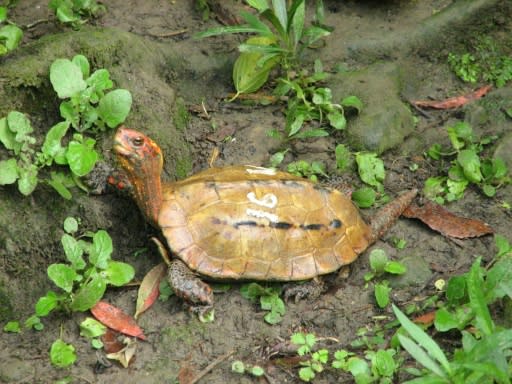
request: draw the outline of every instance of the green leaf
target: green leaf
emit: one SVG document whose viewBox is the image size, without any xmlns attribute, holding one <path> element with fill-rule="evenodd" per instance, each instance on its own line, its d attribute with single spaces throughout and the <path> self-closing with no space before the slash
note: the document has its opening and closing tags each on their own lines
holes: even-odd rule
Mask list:
<svg viewBox="0 0 512 384">
<path fill-rule="evenodd" d="M 443 378 L 447 378 L 446 373 L 442 369 L 420 346 L 404 335 L 398 334 L 399 341 L 404 349 L 419 363 L 432 372 L 439 376 Z"/>
<path fill-rule="evenodd" d="M 76 108 L 71 100 L 67 100 L 62 102 L 59 107 L 60 115 L 76 129 L 78 130 L 80 123 L 80 115 L 78 109 Z"/>
<path fill-rule="evenodd" d="M 21 148 L 21 143 L 16 142 L 16 136 L 14 132 L 9 129 L 7 122 L 7 118 L 3 117 L 5 118 L 0 119 L 0 141 L 6 148 L 10 150 L 14 150 L 16 154 L 18 153 Z"/>
<path fill-rule="evenodd" d="M 272 0 L 272 2 L 274 13 L 279 21 L 280 24 L 283 30 L 286 31 L 288 26 L 288 18 L 286 5 L 286 1 L 284 0 Z"/>
<path fill-rule="evenodd" d="M 103 335 L 107 331 L 107 327 L 95 319 L 90 317 L 88 317 L 80 323 L 80 335 L 90 339 L 98 337 Z"/>
<path fill-rule="evenodd" d="M 295 135 L 299 132 L 303 125 L 305 119 L 303 114 L 299 114 L 294 117 L 294 118 L 288 129 L 289 129 L 288 137 Z"/>
<path fill-rule="evenodd" d="M 71 171 L 76 175 L 81 177 L 86 175 L 93 169 L 96 162 L 98 158 L 98 153 L 93 149 L 96 140 L 89 138 L 83 143 L 73 140 L 69 143 L 67 152 L 66 153 L 66 158 L 69 164 Z"/>
<path fill-rule="evenodd" d="M 50 71 L 50 80 L 54 89 L 57 93 L 60 99 L 68 98 L 77 93 L 86 89 L 87 85 L 83 78 L 83 76 L 81 68 L 67 59 L 57 59 L 51 64 Z"/>
<path fill-rule="evenodd" d="M 492 197 L 495 196 L 496 192 L 496 188 L 493 186 L 489 184 L 485 184 L 482 186 L 482 190 L 484 194 L 488 197 Z"/>
<path fill-rule="evenodd" d="M 289 12 L 289 24 L 287 28 L 288 32 L 290 31 L 290 27 L 294 38 L 294 46 L 297 47 L 302 37 L 303 32 L 305 23 L 305 0 L 299 0 L 293 2 Z"/>
<path fill-rule="evenodd" d="M 363 208 L 369 208 L 375 203 L 376 199 L 376 192 L 372 188 L 368 187 L 363 187 L 353 192 L 351 196 L 352 200 L 356 203 L 358 207 Z"/>
<path fill-rule="evenodd" d="M 83 78 L 88 78 L 90 74 L 90 65 L 87 58 L 84 56 L 79 54 L 74 56 L 71 61 L 74 64 L 80 68 L 83 76 Z"/>
<path fill-rule="evenodd" d="M 441 332 L 446 332 L 452 329 L 458 329 L 459 325 L 459 322 L 456 316 L 455 316 L 445 308 L 440 308 L 436 310 L 434 324 L 436 329 Z"/>
<path fill-rule="evenodd" d="M 0 23 L 6 21 L 7 17 L 7 7 L 1 6 L 0 7 Z"/>
<path fill-rule="evenodd" d="M 269 8 L 267 0 L 246 0 L 247 4 L 254 8 L 259 12 L 262 12 Z"/>
<path fill-rule="evenodd" d="M 74 282 L 78 276 L 73 268 L 67 265 L 60 263 L 52 264 L 48 267 L 47 272 L 49 277 L 57 286 L 65 291 L 65 292 L 70 293 L 72 290 Z"/>
<path fill-rule="evenodd" d="M 91 264 L 101 269 L 106 269 L 110 260 L 111 254 L 113 250 L 112 240 L 108 233 L 104 230 L 100 230 L 94 234 L 93 239 L 93 244 L 90 250 L 89 260 Z"/>
<path fill-rule="evenodd" d="M 385 251 L 382 249 L 376 248 L 378 249 L 374 249 L 370 252 L 369 259 L 371 269 L 377 273 L 382 273 L 385 271 L 385 267 L 389 260 L 389 259 Z"/>
<path fill-rule="evenodd" d="M 459 152 L 457 157 L 457 161 L 463 169 L 464 174 L 469 181 L 474 183 L 478 183 L 481 181 L 482 177 L 480 169 L 480 160 L 476 152 L 473 150 L 466 149 Z"/>
<path fill-rule="evenodd" d="M 24 323 L 25 328 L 29 328 L 40 331 L 41 330 L 45 327 L 44 326 L 41 322 L 39 317 L 35 315 L 31 315 Z"/>
<path fill-rule="evenodd" d="M 4 333 L 5 332 L 12 333 L 20 333 L 21 331 L 20 325 L 18 321 L 8 321 L 3 328 Z"/>
<path fill-rule="evenodd" d="M 67 344 L 63 341 L 61 339 L 57 339 L 52 345 L 50 351 L 50 357 L 52 364 L 59 368 L 63 368 L 67 367 L 71 365 L 76 361 L 76 357 L 75 348 L 71 344 Z"/>
<path fill-rule="evenodd" d="M 338 170 L 342 171 L 346 169 L 350 163 L 350 152 L 348 148 L 344 145 L 342 144 L 338 144 L 335 149 L 336 166 Z"/>
<path fill-rule="evenodd" d="M 452 276 L 448 281 L 446 292 L 446 297 L 450 304 L 456 304 L 465 296 L 466 290 L 466 280 L 465 276 Z"/>
<path fill-rule="evenodd" d="M 389 261 L 385 266 L 384 270 L 389 273 L 398 275 L 403 274 L 407 271 L 407 269 L 404 264 L 401 263 L 396 261 Z"/>
<path fill-rule="evenodd" d="M 386 281 L 381 282 L 383 283 L 379 283 L 375 284 L 375 295 L 376 301 L 379 307 L 381 308 L 385 308 L 389 303 L 389 294 L 391 291 L 391 287 L 388 286 L 388 282 Z"/>
<path fill-rule="evenodd" d="M 33 132 L 33 129 L 29 120 L 26 115 L 20 112 L 16 111 L 11 111 L 7 116 L 7 125 L 9 130 L 16 133 L 15 137 L 15 141 L 20 143 L 28 141 L 28 134 Z"/>
<path fill-rule="evenodd" d="M 38 183 L 38 171 L 37 167 L 33 164 L 29 164 L 26 168 L 18 168 L 19 177 L 18 184 L 18 189 L 23 195 L 27 196 L 31 194 L 35 189 Z"/>
<path fill-rule="evenodd" d="M 106 282 L 104 278 L 99 274 L 95 274 L 88 283 L 82 285 L 76 293 L 70 306 L 72 311 L 80 311 L 82 312 L 88 310 L 94 306 L 103 296 L 106 289 Z"/>
<path fill-rule="evenodd" d="M 117 89 L 110 92 L 100 99 L 99 105 L 97 111 L 99 116 L 110 128 L 114 128 L 124 122 L 130 111 L 132 102 L 132 97 L 129 91 L 122 89 Z"/>
<path fill-rule="evenodd" d="M 59 153 L 63 153 L 64 149 L 61 145 L 61 140 L 65 135 L 69 127 L 69 122 L 66 121 L 58 123 L 52 127 L 50 129 L 46 135 L 45 140 L 43 144 L 41 149 L 43 153 L 53 158 Z"/>
<path fill-rule="evenodd" d="M 63 224 L 64 231 L 70 234 L 76 233 L 78 230 L 78 221 L 73 217 L 66 217 Z"/>
<path fill-rule="evenodd" d="M 59 174 L 55 172 L 51 172 L 51 179 L 45 181 L 60 194 L 59 195 L 65 199 L 70 200 L 72 199 L 72 194 L 63 182 L 61 177 L 57 176 L 61 174 Z"/>
<path fill-rule="evenodd" d="M 80 16 L 74 13 L 71 7 L 64 3 L 61 3 L 57 9 L 56 10 L 56 15 L 59 21 L 63 23 L 72 23 L 80 20 Z"/>
<path fill-rule="evenodd" d="M 346 125 L 346 119 L 342 111 L 336 110 L 327 114 L 327 117 L 331 126 L 337 130 L 341 130 L 345 129 Z"/>
<path fill-rule="evenodd" d="M 410 320 L 393 304 L 393 310 L 400 323 L 409 334 L 419 345 L 416 345 L 413 341 L 402 335 L 398 335 L 401 344 L 419 363 L 432 370 L 432 366 L 437 372 L 435 373 L 442 377 L 446 377 L 446 373 L 451 374 L 451 367 L 444 353 L 435 341 L 417 325 Z M 444 371 L 440 370 L 438 366 L 427 356 L 431 356 L 439 362 L 444 369 Z M 420 358 L 419 360 L 411 351 L 412 349 Z M 428 353 L 428 355 L 423 351 L 422 346 Z M 404 340 L 408 347 L 404 346 Z M 424 365 L 429 364 L 430 366 Z"/>
<path fill-rule="evenodd" d="M 71 263 L 73 269 L 77 270 L 81 270 L 85 268 L 86 264 L 82 256 L 84 251 L 79 242 L 74 238 L 68 234 L 64 234 L 61 238 L 61 242 L 68 261 Z"/>
<path fill-rule="evenodd" d="M 48 291 L 46 295 L 42 297 L 40 297 L 35 306 L 35 314 L 39 317 L 43 317 L 48 315 L 52 310 L 56 308 L 59 303 L 59 298 L 56 293 L 52 291 Z"/>
<path fill-rule="evenodd" d="M 19 27 L 15 25 L 10 24 L 4 26 L 0 28 L 0 40 L 5 47 L 6 47 L 8 51 L 14 50 L 19 44 L 23 36 L 23 31 Z"/>
<path fill-rule="evenodd" d="M 4 185 L 11 184 L 15 183 L 19 176 L 18 172 L 18 168 L 16 159 L 12 158 L 11 159 L 5 160 L 0 161 L 0 185 Z"/>
<path fill-rule="evenodd" d="M 356 154 L 356 162 L 358 166 L 358 171 L 362 181 L 369 185 L 377 187 L 381 187 L 383 181 L 385 176 L 384 164 L 382 160 L 378 158 L 376 153 L 360 152 Z"/>
<path fill-rule="evenodd" d="M 104 273 L 107 277 L 109 283 L 115 286 L 122 286 L 126 284 L 132 280 L 135 274 L 134 268 L 130 265 L 122 262 L 114 261 L 109 261 L 106 269 Z"/>
<path fill-rule="evenodd" d="M 380 376 L 391 377 L 396 369 L 397 365 L 393 358 L 393 354 L 394 350 L 385 350 L 379 349 L 375 354 L 372 360 L 372 365 L 377 371 Z"/>
<path fill-rule="evenodd" d="M 495 327 L 490 315 L 490 313 L 486 303 L 482 289 L 483 281 L 481 274 L 483 269 L 480 266 L 480 257 L 473 264 L 467 278 L 467 288 L 471 307 L 475 313 L 476 326 L 486 335 L 490 335 L 493 331 Z"/>
<path fill-rule="evenodd" d="M 352 95 L 347 97 L 346 97 L 342 100 L 340 104 L 344 107 L 355 108 L 358 112 L 359 113 L 361 112 L 364 106 L 363 103 L 357 96 Z"/>
<path fill-rule="evenodd" d="M 105 69 L 98 69 L 88 78 L 86 80 L 87 85 L 93 87 L 95 92 L 102 92 L 107 89 L 113 88 L 113 82 L 111 81 L 109 72 Z"/>
<path fill-rule="evenodd" d="M 446 177 L 441 176 L 439 177 L 431 177 L 426 180 L 425 183 L 424 187 L 423 192 L 427 198 L 433 200 L 439 195 L 445 192 L 445 188 L 443 184 L 446 182 Z"/>
</svg>

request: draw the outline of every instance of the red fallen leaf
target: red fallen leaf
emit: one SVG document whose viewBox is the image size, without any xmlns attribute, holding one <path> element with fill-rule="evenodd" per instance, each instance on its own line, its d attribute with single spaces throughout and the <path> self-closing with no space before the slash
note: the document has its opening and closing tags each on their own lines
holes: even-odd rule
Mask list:
<svg viewBox="0 0 512 384">
<path fill-rule="evenodd" d="M 430 325 L 434 322 L 436 313 L 435 309 L 434 311 L 429 312 L 419 316 L 416 317 L 412 320 L 416 323 L 426 325 Z"/>
<path fill-rule="evenodd" d="M 121 333 L 107 327 L 107 331 L 101 336 L 101 339 L 105 353 L 114 353 L 118 352 L 126 346 L 117 338 Z"/>
<path fill-rule="evenodd" d="M 91 310 L 91 312 L 96 319 L 108 327 L 127 335 L 136 337 L 142 340 L 146 340 L 142 329 L 138 326 L 133 318 L 118 308 L 110 304 L 100 300 Z"/>
<path fill-rule="evenodd" d="M 431 201 L 427 200 L 423 206 L 419 206 L 413 203 L 408 206 L 402 213 L 403 216 L 409 218 L 416 218 L 422 221 L 432 229 L 446 236 L 461 239 L 481 236 L 494 233 L 493 229 L 487 224 L 482 221 L 458 216 L 450 212 L 443 207 Z"/>
<path fill-rule="evenodd" d="M 154 267 L 147 273 L 143 279 L 139 288 L 136 306 L 136 311 L 134 317 L 136 320 L 139 315 L 151 307 L 158 297 L 159 293 L 159 286 L 162 279 L 165 275 L 168 268 L 165 263 L 160 263 Z"/>
<path fill-rule="evenodd" d="M 471 101 L 478 99 L 482 97 L 486 94 L 492 89 L 492 85 L 488 85 L 480 88 L 475 91 L 468 94 L 450 98 L 440 101 L 429 100 L 423 101 L 412 101 L 411 103 L 418 107 L 430 108 L 437 109 L 447 109 L 458 108 Z"/>
</svg>

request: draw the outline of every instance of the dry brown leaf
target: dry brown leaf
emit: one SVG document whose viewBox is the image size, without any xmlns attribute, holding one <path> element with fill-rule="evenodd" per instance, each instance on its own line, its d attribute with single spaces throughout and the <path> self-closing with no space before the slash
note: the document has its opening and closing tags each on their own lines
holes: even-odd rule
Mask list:
<svg viewBox="0 0 512 384">
<path fill-rule="evenodd" d="M 446 236 L 461 239 L 476 237 L 494 233 L 493 229 L 487 224 L 480 220 L 458 216 L 450 212 L 443 207 L 427 199 L 424 205 L 420 207 L 414 203 L 410 205 L 403 211 L 402 216 L 410 218 L 416 218 L 422 221 L 432 229 Z"/>
<path fill-rule="evenodd" d="M 151 269 L 144 277 L 139 288 L 138 293 L 136 307 L 136 311 L 134 317 L 136 320 L 139 315 L 151 307 L 158 297 L 159 295 L 159 286 L 162 279 L 166 274 L 168 268 L 165 263 L 160 263 Z"/>
<path fill-rule="evenodd" d="M 108 327 L 127 335 L 136 337 L 142 340 L 146 339 L 141 328 L 136 324 L 135 319 L 118 308 L 110 304 L 100 300 L 91 310 L 91 312 L 96 319 Z"/>
<path fill-rule="evenodd" d="M 108 359 L 115 360 L 119 361 L 124 368 L 127 368 L 135 354 L 137 344 L 135 340 L 128 338 L 124 338 L 123 342 L 126 346 L 117 352 L 105 354 Z"/>
<path fill-rule="evenodd" d="M 471 101 L 478 99 L 482 97 L 486 94 L 492 89 L 492 85 L 488 85 L 478 89 L 475 91 L 468 94 L 450 98 L 440 101 L 429 100 L 419 101 L 412 101 L 411 103 L 418 107 L 430 108 L 437 109 L 448 109 L 457 108 L 462 106 Z"/>
<path fill-rule="evenodd" d="M 112 329 L 107 328 L 106 332 L 101 336 L 101 339 L 105 353 L 114 353 L 120 351 L 125 345 L 117 338 L 122 334 Z"/>
</svg>

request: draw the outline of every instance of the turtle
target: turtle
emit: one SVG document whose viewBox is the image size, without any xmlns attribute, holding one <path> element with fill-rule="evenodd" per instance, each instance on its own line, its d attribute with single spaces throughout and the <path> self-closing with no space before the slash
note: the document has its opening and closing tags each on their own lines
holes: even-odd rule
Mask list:
<svg viewBox="0 0 512 384">
<path fill-rule="evenodd" d="M 123 176 L 120 183 L 129 190 L 146 220 L 160 231 L 166 247 L 173 255 L 168 270 L 168 280 L 177 295 L 195 306 L 213 306 L 213 293 L 201 277 L 211 280 L 281 281 L 285 282 L 309 280 L 318 276 L 331 273 L 352 262 L 387 230 L 418 193 L 416 189 L 409 190 L 381 209 L 369 225 L 364 221 L 351 199 L 337 190 L 288 173 L 258 166 L 242 165 L 208 169 L 176 182 L 162 182 L 163 156 L 160 148 L 154 141 L 139 131 L 122 126 L 115 133 L 113 149 Z"/>
</svg>

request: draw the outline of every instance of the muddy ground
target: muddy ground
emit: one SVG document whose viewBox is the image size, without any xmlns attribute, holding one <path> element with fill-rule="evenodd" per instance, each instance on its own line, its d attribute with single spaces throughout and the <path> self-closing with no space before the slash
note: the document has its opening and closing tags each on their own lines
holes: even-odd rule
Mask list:
<svg viewBox="0 0 512 384">
<path fill-rule="evenodd" d="M 166 157 L 165 178 L 172 181 L 208 167 L 208 158 L 216 146 L 221 151 L 215 165 L 244 164 L 267 165 L 272 152 L 291 147 L 284 163 L 299 159 L 325 161 L 330 176 L 335 176 L 334 145 L 349 142 L 354 150 L 366 147 L 382 152 L 387 171 L 385 190 L 392 196 L 402 190 L 422 186 L 425 178 L 439 174 L 438 164 L 426 160 L 422 154 L 433 142 L 448 143 L 445 126 L 460 120 L 468 120 L 479 135 L 499 135 L 499 140 L 488 152 L 498 151 L 512 168 L 510 124 L 501 109 L 512 105 L 512 91 L 509 86 L 493 91 L 484 99 L 453 111 L 417 112 L 406 101 L 417 99 L 441 99 L 471 91 L 478 86 L 464 84 L 450 71 L 446 59 L 449 52 L 460 50 L 482 35 L 489 35 L 509 50 L 511 46 L 512 10 L 511 1 L 461 1 L 439 0 L 409 1 L 325 1 L 326 23 L 336 28 L 323 45 L 305 54 L 304 65 L 308 67 L 318 57 L 333 75 L 327 83 L 338 98 L 352 93 L 362 98 L 366 108 L 360 116 L 350 118 L 348 132 L 309 142 L 284 143 L 267 137 L 267 129 L 283 127 L 282 105 L 256 106 L 224 102 L 232 90 L 231 69 L 239 39 L 234 36 L 195 40 L 192 34 L 218 24 L 216 17 L 204 22 L 193 1 L 108 1 L 106 14 L 78 31 L 56 25 L 45 1 L 19 1 L 9 14 L 13 22 L 25 26 L 50 17 L 27 30 L 20 48 L 0 61 L 0 117 L 15 108 L 29 115 L 38 135 L 59 120 L 58 102 L 48 83 L 48 67 L 55 58 L 84 53 L 96 68 L 107 67 L 118 86 L 131 90 L 135 102 L 126 124 L 150 134 L 161 144 Z M 269 350 L 298 331 L 315 333 L 331 351 L 349 346 L 359 328 L 371 329 L 392 319 L 391 310 L 377 310 L 370 286 L 365 288 L 363 276 L 368 270 L 368 250 L 347 271 L 328 277 L 328 291 L 319 298 L 288 303 L 282 323 L 271 326 L 263 322 L 265 312 L 241 296 L 237 283 L 226 292 L 216 294 L 215 322 L 202 324 L 174 297 L 156 304 L 138 320 L 149 340 L 138 343 L 135 361 L 126 370 L 116 364 L 100 372 L 94 370 L 99 356 L 79 334 L 78 325 L 87 314 L 47 317 L 43 332 L 2 333 L 0 344 L 0 383 L 50 383 L 67 376 L 75 383 L 173 383 L 193 377 L 210 364 L 215 363 L 199 383 L 251 382 L 298 383 L 297 369 L 269 360 Z M 63 219 L 68 216 L 81 217 L 83 230 L 106 229 L 114 239 L 114 258 L 133 264 L 139 281 L 160 259 L 149 239 L 154 233 L 129 199 L 117 195 L 91 196 L 74 189 L 74 200 L 63 201 L 50 189 L 41 185 L 29 198 L 22 197 L 14 187 L 0 187 L 0 319 L 2 327 L 9 320 L 23 320 L 33 313 L 33 304 L 49 289 L 54 289 L 46 276 L 46 266 L 63 258 L 60 242 Z M 493 237 L 455 241 L 447 239 L 412 220 L 402 219 L 374 247 L 384 248 L 392 258 L 406 262 L 411 273 L 396 283 L 391 300 L 402 307 L 435 294 L 434 281 L 467 271 L 477 255 L 488 261 L 495 253 Z M 462 200 L 449 205 L 450 211 L 483 220 L 508 239 L 512 239 L 511 212 L 502 203 L 512 203 L 512 188 L 506 185 L 490 200 L 471 187 Z M 76 347 L 78 360 L 70 369 L 53 369 L 48 358 L 49 345 L 59 336 Z M 136 288 L 109 289 L 105 299 L 132 314 L 135 306 Z M 268 377 L 260 380 L 230 372 L 234 358 L 266 367 Z M 315 383 L 351 382 L 351 378 L 329 369 L 316 377 Z M 105 159 L 111 162 L 111 133 L 99 137 Z M 238 2 L 221 2 L 235 16 L 243 6 Z M 391 241 L 395 238 L 406 239 L 406 248 L 398 251 Z M 351 171 L 341 175 L 347 182 L 361 183 Z M 209 116 L 196 112 L 203 102 Z M 414 173 L 409 166 L 414 162 L 420 167 Z M 372 210 L 363 210 L 363 215 L 371 218 Z M 395 382 L 404 381 L 404 375 L 398 374 Z M 0 148 L 0 160 L 8 155 Z"/>
</svg>

